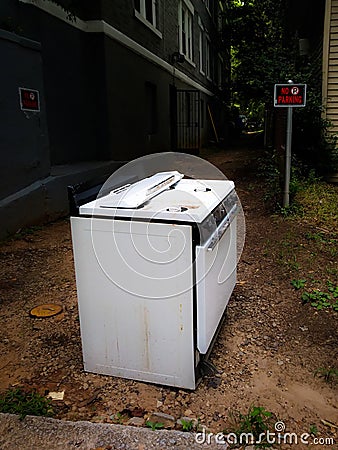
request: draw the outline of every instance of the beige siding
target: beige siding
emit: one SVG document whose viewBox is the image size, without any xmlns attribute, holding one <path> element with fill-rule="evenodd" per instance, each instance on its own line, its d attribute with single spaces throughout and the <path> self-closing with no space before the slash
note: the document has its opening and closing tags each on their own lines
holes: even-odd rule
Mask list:
<svg viewBox="0 0 338 450">
<path fill-rule="evenodd" d="M 324 34 L 323 63 L 323 99 L 326 106 L 326 118 L 333 124 L 332 132 L 338 133 L 338 0 L 326 0 L 326 13 Z"/>
</svg>

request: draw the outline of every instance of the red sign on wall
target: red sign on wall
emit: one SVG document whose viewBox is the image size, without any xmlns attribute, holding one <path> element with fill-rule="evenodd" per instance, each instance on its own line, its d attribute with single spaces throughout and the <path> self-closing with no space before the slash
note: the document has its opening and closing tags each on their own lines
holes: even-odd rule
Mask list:
<svg viewBox="0 0 338 450">
<path fill-rule="evenodd" d="M 39 112 L 40 108 L 39 91 L 33 89 L 23 88 L 19 87 L 19 92 L 20 104 L 21 110 L 26 111 Z"/>
<path fill-rule="evenodd" d="M 274 89 L 274 107 L 304 107 L 306 104 L 306 90 L 307 84 L 275 84 Z"/>
</svg>

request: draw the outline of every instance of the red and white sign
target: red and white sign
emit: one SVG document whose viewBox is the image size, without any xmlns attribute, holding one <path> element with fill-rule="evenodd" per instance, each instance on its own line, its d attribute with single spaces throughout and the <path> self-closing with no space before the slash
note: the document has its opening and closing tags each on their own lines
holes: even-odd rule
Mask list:
<svg viewBox="0 0 338 450">
<path fill-rule="evenodd" d="M 306 92 L 307 84 L 275 84 L 274 89 L 274 107 L 304 107 L 306 104 Z"/>
<path fill-rule="evenodd" d="M 20 106 L 21 110 L 26 111 L 36 112 L 40 112 L 40 106 L 39 91 L 37 90 L 19 87 L 19 92 Z"/>
</svg>

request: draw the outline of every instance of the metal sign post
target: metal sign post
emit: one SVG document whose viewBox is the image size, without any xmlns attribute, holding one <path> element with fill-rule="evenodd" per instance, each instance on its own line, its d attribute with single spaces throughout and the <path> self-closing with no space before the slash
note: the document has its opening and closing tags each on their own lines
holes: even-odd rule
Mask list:
<svg viewBox="0 0 338 450">
<path fill-rule="evenodd" d="M 289 191 L 291 172 L 291 158 L 292 136 L 292 114 L 293 112 L 292 107 L 289 107 L 287 113 L 287 126 L 286 145 L 285 168 L 285 179 L 284 188 L 283 203 L 283 207 L 289 207 Z"/>
<path fill-rule="evenodd" d="M 288 80 L 288 84 L 276 84 L 274 88 L 274 107 L 288 107 L 287 116 L 286 148 L 285 161 L 284 193 L 283 198 L 283 207 L 289 207 L 289 190 L 291 174 L 291 158 L 292 136 L 292 123 L 293 107 L 304 107 L 306 104 L 306 92 L 307 84 L 294 84 L 292 80 Z"/>
</svg>

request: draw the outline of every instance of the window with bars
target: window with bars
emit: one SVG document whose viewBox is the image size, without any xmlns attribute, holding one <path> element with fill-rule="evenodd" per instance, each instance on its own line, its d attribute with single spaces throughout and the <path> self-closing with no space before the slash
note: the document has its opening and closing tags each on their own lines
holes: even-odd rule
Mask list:
<svg viewBox="0 0 338 450">
<path fill-rule="evenodd" d="M 179 21 L 179 49 L 180 53 L 184 55 L 188 60 L 193 61 L 193 21 L 194 9 L 190 1 L 186 0 L 181 0 L 179 3 L 179 9 L 178 13 Z"/>
</svg>

